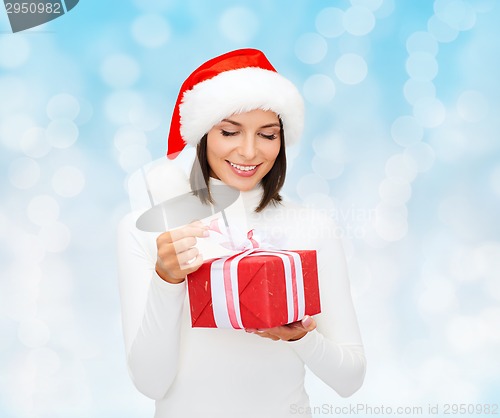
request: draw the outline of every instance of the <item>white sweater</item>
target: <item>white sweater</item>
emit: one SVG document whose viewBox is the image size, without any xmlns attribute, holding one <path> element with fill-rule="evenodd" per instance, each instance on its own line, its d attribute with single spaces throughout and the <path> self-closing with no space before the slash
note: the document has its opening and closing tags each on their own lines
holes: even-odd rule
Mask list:
<svg viewBox="0 0 500 418">
<path fill-rule="evenodd" d="M 302 208 L 288 202 L 276 206 L 270 205 L 261 213 L 253 212 L 261 197 L 261 187 L 241 194 L 248 228 L 265 232 L 267 239 L 285 249 L 316 249 L 317 253 L 322 313 L 315 316 L 317 329 L 295 342 L 275 341 L 239 330 L 191 328 L 186 282 L 174 285 L 163 281 L 155 272 L 157 233 L 141 232 L 134 226 L 138 214 L 130 214 L 120 224 L 118 242 L 120 292 L 127 362 L 131 378 L 139 391 L 156 401 L 155 418 L 262 418 L 309 417 L 309 414 L 298 415 L 297 410 L 305 411 L 310 402 L 304 388 L 304 364 L 342 397 L 351 395 L 362 385 L 365 372 L 365 357 L 351 297 L 345 259 L 336 227 L 330 218 L 316 211 Z"/>
</svg>

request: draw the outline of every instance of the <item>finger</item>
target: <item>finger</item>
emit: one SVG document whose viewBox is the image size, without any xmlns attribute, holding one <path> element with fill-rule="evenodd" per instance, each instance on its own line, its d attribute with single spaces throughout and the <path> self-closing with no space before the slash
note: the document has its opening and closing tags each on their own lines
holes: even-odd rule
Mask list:
<svg viewBox="0 0 500 418">
<path fill-rule="evenodd" d="M 307 333 L 311 331 L 316 328 L 315 320 L 308 316 L 304 318 L 306 321 L 307 327 L 304 327 L 302 321 L 298 321 L 285 325 L 264 330 L 267 333 L 273 335 L 284 341 L 296 340 L 302 337 Z M 309 320 L 306 319 L 309 318 Z"/>
<path fill-rule="evenodd" d="M 192 266 L 199 254 L 199 252 L 197 248 L 191 248 L 179 254 L 177 254 L 177 257 L 180 268 L 191 268 Z"/>
<path fill-rule="evenodd" d="M 198 240 L 194 237 L 186 237 L 174 242 L 173 243 L 176 253 L 179 254 L 191 248 L 196 246 Z"/>
<path fill-rule="evenodd" d="M 158 247 L 163 244 L 170 244 L 172 243 L 188 237 L 194 237 L 205 238 L 209 235 L 208 231 L 208 227 L 200 226 L 189 225 L 184 227 L 170 231 L 164 232 L 156 237 L 156 244 Z"/>
<path fill-rule="evenodd" d="M 297 330 L 309 332 L 315 329 L 316 327 L 316 322 L 311 316 L 307 315 L 300 321 L 298 321 L 285 325 L 285 327 L 289 330 Z"/>
<path fill-rule="evenodd" d="M 185 264 L 185 265 L 181 267 L 181 271 L 186 275 L 192 273 L 200 268 L 204 261 L 202 256 L 203 255 L 199 254 L 198 255 L 193 261 L 189 260 L 189 264 Z"/>
<path fill-rule="evenodd" d="M 183 238 L 190 237 L 200 237 L 200 238 L 209 236 L 208 227 L 202 225 L 198 225 L 190 224 L 181 228 L 169 231 L 161 235 L 162 239 L 164 238 L 167 242 L 173 242 L 178 241 Z"/>
<path fill-rule="evenodd" d="M 267 338 L 272 340 L 274 341 L 278 341 L 280 338 L 277 336 L 269 333 L 265 331 L 257 330 L 257 331 L 253 333 L 263 338 Z"/>
<path fill-rule="evenodd" d="M 273 339 L 279 339 L 286 340 L 290 338 L 289 336 L 289 332 L 290 330 L 285 326 L 279 326 L 281 327 L 276 327 L 264 330 L 259 331 L 260 334 L 264 333 L 267 335 L 274 337 Z"/>
<path fill-rule="evenodd" d="M 203 222 L 199 220 L 196 220 L 192 222 L 188 225 L 191 225 L 199 227 L 206 228 L 208 229 L 208 226 L 203 223 Z"/>
<path fill-rule="evenodd" d="M 308 332 L 313 331 L 317 326 L 316 322 L 311 316 L 307 315 L 302 319 L 301 323 L 302 327 Z"/>
</svg>

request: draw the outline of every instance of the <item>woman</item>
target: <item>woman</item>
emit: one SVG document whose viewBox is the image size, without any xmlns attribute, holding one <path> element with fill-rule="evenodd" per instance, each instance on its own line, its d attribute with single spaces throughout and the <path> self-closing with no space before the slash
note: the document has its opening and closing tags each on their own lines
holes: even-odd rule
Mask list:
<svg viewBox="0 0 500 418">
<path fill-rule="evenodd" d="M 322 313 L 291 324 L 263 330 L 205 329 L 191 327 L 186 288 L 186 275 L 197 270 L 204 260 L 195 245 L 208 235 L 207 226 L 199 221 L 157 236 L 137 230 L 133 215 L 120 225 L 120 285 L 125 341 L 129 371 L 136 387 L 145 395 L 156 400 L 156 417 L 269 417 L 276 418 L 296 416 L 310 417 L 309 400 L 304 388 L 305 366 L 342 396 L 349 396 L 361 386 L 365 372 L 364 352 L 350 294 L 344 255 L 333 222 L 326 216 L 283 201 L 279 193 L 285 179 L 286 161 L 285 146 L 298 142 L 303 124 L 303 104 L 301 96 L 291 83 L 276 72 L 262 52 L 250 48 L 228 53 L 210 60 L 194 71 L 182 86 L 171 123 L 168 156 L 174 159 L 187 143 L 196 146 L 199 165 L 194 163 L 190 180 L 191 188 L 204 204 L 211 201 L 210 187 L 222 184 L 238 189 L 244 205 L 246 219 L 251 228 L 264 232 L 265 239 L 279 243 L 282 249 L 317 249 L 318 269 Z"/>
</svg>

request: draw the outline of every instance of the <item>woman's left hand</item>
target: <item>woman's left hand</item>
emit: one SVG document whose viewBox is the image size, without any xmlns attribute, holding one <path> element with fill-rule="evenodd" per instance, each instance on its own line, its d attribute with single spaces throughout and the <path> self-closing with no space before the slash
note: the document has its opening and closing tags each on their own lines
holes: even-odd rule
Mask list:
<svg viewBox="0 0 500 418">
<path fill-rule="evenodd" d="M 311 316 L 306 315 L 302 320 L 285 325 L 272 328 L 259 330 L 255 329 L 245 329 L 246 332 L 253 333 L 264 338 L 269 338 L 275 341 L 279 340 L 288 341 L 295 341 L 300 339 L 305 336 L 308 332 L 313 331 L 316 327 L 316 322 Z"/>
</svg>

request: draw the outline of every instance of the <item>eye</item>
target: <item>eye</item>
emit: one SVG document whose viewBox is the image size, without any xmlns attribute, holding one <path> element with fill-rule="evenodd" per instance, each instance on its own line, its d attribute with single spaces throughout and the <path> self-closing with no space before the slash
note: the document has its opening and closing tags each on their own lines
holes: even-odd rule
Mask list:
<svg viewBox="0 0 500 418">
<path fill-rule="evenodd" d="M 268 134 L 260 133 L 261 137 L 262 137 L 269 140 L 273 140 L 277 138 L 277 135 L 273 133 L 274 134 Z"/>
<path fill-rule="evenodd" d="M 223 136 L 227 136 L 227 137 L 236 135 L 238 133 L 237 131 L 233 132 L 224 130 L 222 128 L 221 133 Z"/>
</svg>

